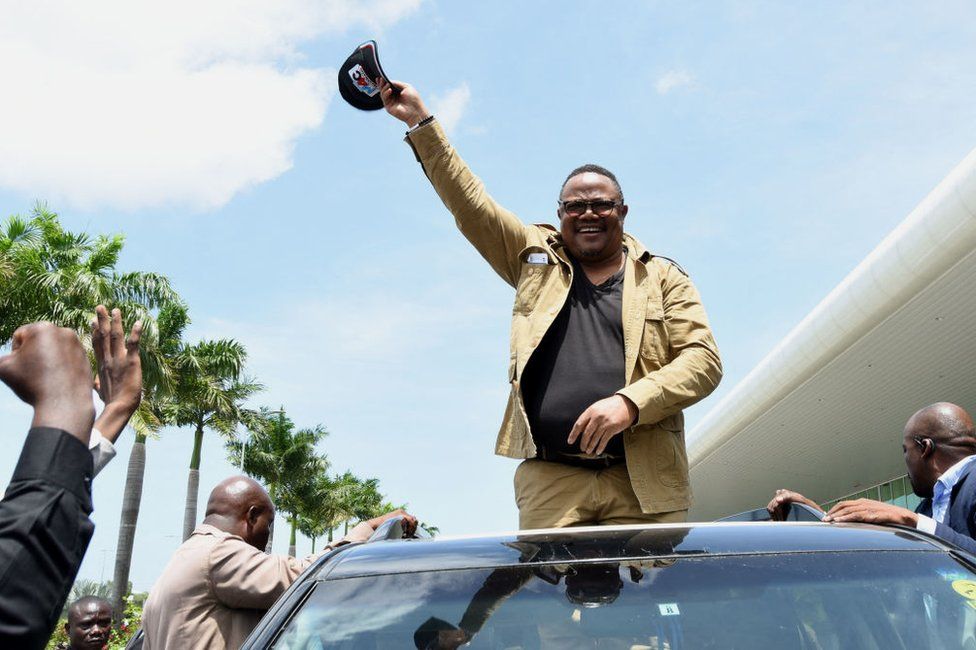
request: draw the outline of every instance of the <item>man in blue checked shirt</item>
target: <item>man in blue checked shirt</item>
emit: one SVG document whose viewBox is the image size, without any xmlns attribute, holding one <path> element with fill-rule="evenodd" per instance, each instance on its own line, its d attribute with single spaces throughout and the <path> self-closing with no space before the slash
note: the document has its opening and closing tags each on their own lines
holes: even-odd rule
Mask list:
<svg viewBox="0 0 976 650">
<path fill-rule="evenodd" d="M 906 423 L 902 448 L 908 474 L 914 493 L 923 499 L 915 512 L 890 504 L 868 499 L 848 500 L 837 504 L 823 517 L 826 522 L 855 522 L 905 525 L 935 535 L 976 555 L 976 477 L 972 478 L 976 456 L 976 431 L 971 417 L 965 410 L 954 404 L 943 402 L 925 407 L 914 414 Z M 779 490 L 767 507 L 773 519 L 783 519 L 788 505 L 793 502 L 803 503 L 823 512 L 817 504 L 800 494 L 787 490 Z"/>
</svg>

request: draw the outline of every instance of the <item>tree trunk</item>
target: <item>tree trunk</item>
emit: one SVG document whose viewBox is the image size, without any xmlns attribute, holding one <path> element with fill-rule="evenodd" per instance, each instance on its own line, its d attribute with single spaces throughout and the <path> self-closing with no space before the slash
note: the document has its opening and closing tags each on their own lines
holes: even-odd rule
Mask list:
<svg viewBox="0 0 976 650">
<path fill-rule="evenodd" d="M 288 554 L 292 557 L 296 557 L 296 536 L 297 520 L 293 518 L 290 523 L 291 524 L 290 533 L 290 538 Z"/>
<path fill-rule="evenodd" d="M 315 555 L 316 547 L 316 537 L 312 537 L 311 540 L 311 553 Z"/>
<path fill-rule="evenodd" d="M 128 585 L 134 542 L 134 538 L 140 507 L 144 481 L 146 453 L 145 446 L 146 436 L 136 435 L 129 459 L 122 505 L 115 563 L 112 600 L 116 622 L 120 621 L 125 610 L 124 601 Z"/>
<path fill-rule="evenodd" d="M 344 535 L 348 535 L 349 524 L 349 520 L 347 519 L 344 523 Z"/>
<path fill-rule="evenodd" d="M 200 458 L 203 436 L 203 425 L 198 425 L 195 432 L 193 450 L 190 463 L 187 485 L 187 490 L 183 530 L 183 541 L 189 538 L 197 524 L 197 507 L 199 484 L 199 476 Z"/>
<path fill-rule="evenodd" d="M 327 540 L 330 545 L 333 541 L 333 529 L 330 527 L 328 531 L 328 535 Z"/>
</svg>

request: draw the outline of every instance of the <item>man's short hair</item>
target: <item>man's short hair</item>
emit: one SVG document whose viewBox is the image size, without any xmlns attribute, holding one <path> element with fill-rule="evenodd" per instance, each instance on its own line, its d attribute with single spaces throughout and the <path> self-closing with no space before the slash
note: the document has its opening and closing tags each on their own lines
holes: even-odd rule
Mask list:
<svg viewBox="0 0 976 650">
<path fill-rule="evenodd" d="M 88 596 L 84 596 L 71 603 L 68 608 L 68 618 L 70 618 L 72 614 L 81 610 L 85 606 L 89 604 L 97 604 L 99 607 L 106 606 L 114 618 L 113 606 L 108 600 L 95 596 L 90 595 Z"/>
<path fill-rule="evenodd" d="M 560 198 L 567 183 L 576 176 L 586 173 L 595 173 L 603 176 L 611 180 L 620 197 L 621 203 L 625 199 L 620 185 L 615 175 L 607 169 L 599 165 L 591 163 L 587 163 L 576 168 L 571 171 L 566 178 L 563 183 L 560 190 Z"/>
</svg>

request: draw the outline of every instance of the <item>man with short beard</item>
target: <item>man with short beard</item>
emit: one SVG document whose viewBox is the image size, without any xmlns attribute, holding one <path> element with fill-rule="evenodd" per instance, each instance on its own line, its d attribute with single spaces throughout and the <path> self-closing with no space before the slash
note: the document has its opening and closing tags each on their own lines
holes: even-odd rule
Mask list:
<svg viewBox="0 0 976 650">
<path fill-rule="evenodd" d="M 516 471 L 515 488 L 521 528 L 684 521 L 691 502 L 682 410 L 709 394 L 721 380 L 721 362 L 698 294 L 687 275 L 674 262 L 655 255 L 622 230 L 628 208 L 615 175 L 594 163 L 575 168 L 567 177 L 558 195 L 558 230 L 549 225 L 527 225 L 494 201 L 460 158 L 412 85 L 378 79 L 385 110 L 408 126 L 407 141 L 463 234 L 504 280 L 516 289 L 509 371 L 511 394 L 496 445 L 496 454 L 524 460 Z"/>
<path fill-rule="evenodd" d="M 109 602 L 101 598 L 90 596 L 86 596 L 77 600 L 69 606 L 67 619 L 64 628 L 69 640 L 67 644 L 58 647 L 64 650 L 102 650 L 106 648 L 111 638 L 113 617 L 112 608 Z"/>
</svg>

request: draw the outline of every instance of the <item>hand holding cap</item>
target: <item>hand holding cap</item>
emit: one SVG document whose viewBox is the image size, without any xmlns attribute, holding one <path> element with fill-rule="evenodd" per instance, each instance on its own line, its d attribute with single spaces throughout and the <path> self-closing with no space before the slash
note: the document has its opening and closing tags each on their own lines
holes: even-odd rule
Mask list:
<svg viewBox="0 0 976 650">
<path fill-rule="evenodd" d="M 379 61 L 376 41 L 370 40 L 359 45 L 340 67 L 338 74 L 338 82 L 340 94 L 347 103 L 360 110 L 371 111 L 379 110 L 384 107 L 377 78 L 388 79 Z"/>
</svg>

